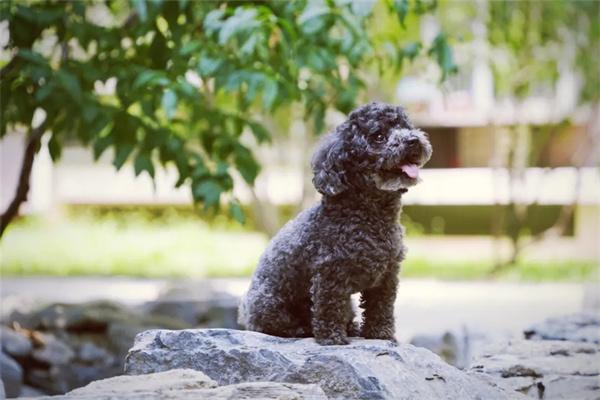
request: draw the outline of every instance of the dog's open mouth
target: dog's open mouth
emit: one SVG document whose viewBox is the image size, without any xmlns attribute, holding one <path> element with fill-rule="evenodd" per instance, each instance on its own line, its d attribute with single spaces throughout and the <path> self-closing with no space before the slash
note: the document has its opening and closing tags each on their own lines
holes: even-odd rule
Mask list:
<svg viewBox="0 0 600 400">
<path fill-rule="evenodd" d="M 380 190 L 391 191 L 395 191 L 407 188 L 416 184 L 420 181 L 419 175 L 420 171 L 420 166 L 413 160 L 404 160 L 382 169 L 374 175 L 374 180 L 376 185 Z"/>
<path fill-rule="evenodd" d="M 390 168 L 383 169 L 380 174 L 381 174 L 383 178 L 392 178 L 402 176 L 411 180 L 418 180 L 419 176 L 420 168 L 418 164 L 410 162 L 406 162 L 397 164 Z"/>
</svg>

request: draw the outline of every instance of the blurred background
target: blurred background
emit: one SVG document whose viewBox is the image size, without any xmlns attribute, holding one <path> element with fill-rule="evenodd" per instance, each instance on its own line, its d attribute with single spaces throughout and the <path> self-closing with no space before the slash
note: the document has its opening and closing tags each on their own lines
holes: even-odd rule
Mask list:
<svg viewBox="0 0 600 400">
<path fill-rule="evenodd" d="M 600 257 L 600 110 L 599 105 L 600 3 L 595 1 L 428 1 L 424 0 L 257 2 L 138 1 L 6 1 L 1 5 L 0 40 L 2 128 L 0 144 L 2 234 L 0 243 L 2 319 L 12 332 L 40 332 L 71 348 L 67 358 L 48 360 L 38 354 L 18 356 L 26 389 L 55 394 L 117 372 L 136 332 L 152 326 L 180 327 L 203 326 L 235 327 L 235 305 L 271 236 L 300 210 L 319 200 L 311 183 L 310 156 L 319 136 L 338 125 L 355 106 L 374 100 L 403 105 L 416 125 L 428 133 L 435 152 L 422 173 L 423 182 L 404 195 L 402 221 L 407 230 L 408 259 L 403 263 L 397 309 L 398 337 L 406 342 L 417 337 L 452 354 L 454 364 L 465 366 L 477 342 L 496 335 L 514 335 L 536 321 L 558 314 L 597 310 Z M 122 342 L 111 342 L 118 331 Z"/>
</svg>

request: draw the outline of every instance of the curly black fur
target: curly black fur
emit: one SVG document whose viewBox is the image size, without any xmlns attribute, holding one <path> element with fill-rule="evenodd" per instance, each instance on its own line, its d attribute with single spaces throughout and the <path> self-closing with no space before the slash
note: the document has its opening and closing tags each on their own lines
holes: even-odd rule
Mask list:
<svg viewBox="0 0 600 400">
<path fill-rule="evenodd" d="M 314 186 L 323 196 L 319 204 L 302 212 L 275 236 L 260 260 L 249 290 L 240 307 L 240 321 L 247 329 L 284 337 L 299 337 L 314 336 L 321 345 L 348 344 L 347 337 L 359 335 L 366 338 L 394 340 L 394 322 L 393 309 L 398 281 L 399 263 L 403 260 L 406 250 L 402 243 L 403 229 L 398 223 L 402 193 L 418 182 L 418 168 L 430 159 L 432 150 L 425 134 L 414 127 L 401 107 L 378 103 L 370 103 L 353 111 L 346 120 L 324 139 L 316 151 L 312 162 Z M 355 325 L 350 295 L 361 292 L 361 306 L 364 310 L 362 326 Z"/>
</svg>

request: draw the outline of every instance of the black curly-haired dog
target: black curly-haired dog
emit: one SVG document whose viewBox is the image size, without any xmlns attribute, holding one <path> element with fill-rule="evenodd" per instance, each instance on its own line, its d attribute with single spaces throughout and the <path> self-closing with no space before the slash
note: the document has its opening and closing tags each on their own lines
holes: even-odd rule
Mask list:
<svg viewBox="0 0 600 400">
<path fill-rule="evenodd" d="M 425 134 L 414 127 L 401 107 L 378 103 L 370 103 L 353 111 L 346 120 L 324 139 L 316 151 L 312 161 L 314 187 L 323 195 L 320 203 L 302 212 L 279 231 L 261 258 L 250 287 L 240 306 L 240 323 L 250 330 L 283 337 L 299 337 L 314 336 L 318 343 L 325 345 L 348 344 L 347 336 L 394 340 L 394 320 L 393 311 L 398 281 L 399 263 L 404 259 L 403 230 L 398 221 L 401 208 L 401 194 L 419 181 L 419 169 L 431 156 L 432 148 Z M 361 292 L 361 306 L 364 310 L 361 328 L 353 322 L 354 316 L 350 295 Z"/>
</svg>

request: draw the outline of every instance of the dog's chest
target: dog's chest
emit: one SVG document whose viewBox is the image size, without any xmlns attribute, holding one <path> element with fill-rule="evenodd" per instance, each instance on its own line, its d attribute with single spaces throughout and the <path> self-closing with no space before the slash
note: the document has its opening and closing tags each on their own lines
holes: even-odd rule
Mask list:
<svg viewBox="0 0 600 400">
<path fill-rule="evenodd" d="M 349 224 L 342 230 L 337 238 L 336 248 L 332 251 L 342 256 L 344 267 L 356 286 L 363 287 L 377 286 L 385 275 L 392 269 L 396 270 L 398 263 L 403 259 L 404 248 L 402 244 L 402 228 L 397 224 L 386 226 L 370 226 Z"/>
</svg>

